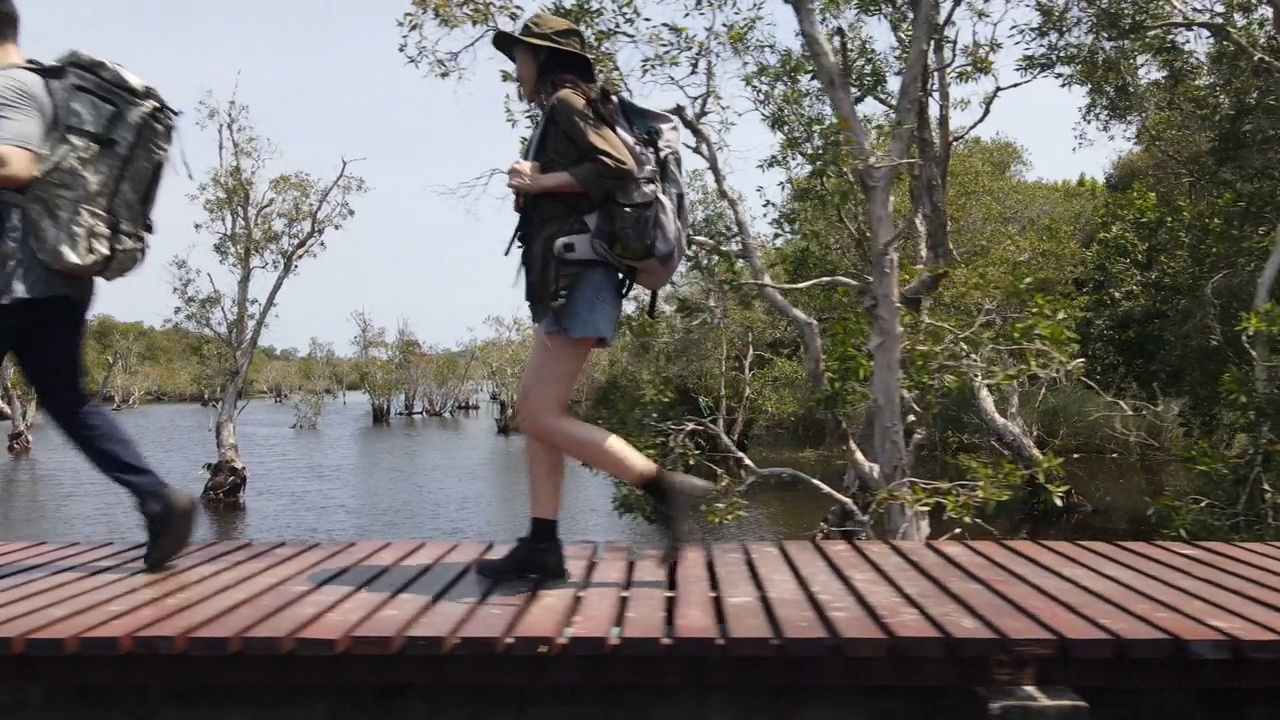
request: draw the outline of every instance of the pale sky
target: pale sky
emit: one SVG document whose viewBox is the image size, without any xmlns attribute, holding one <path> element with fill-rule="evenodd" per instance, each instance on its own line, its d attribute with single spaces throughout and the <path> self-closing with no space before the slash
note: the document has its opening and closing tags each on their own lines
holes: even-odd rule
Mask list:
<svg viewBox="0 0 1280 720">
<path fill-rule="evenodd" d="M 506 124 L 498 68 L 507 61 L 485 45 L 469 82 L 460 85 L 421 77 L 398 53 L 395 21 L 408 6 L 408 0 L 225 0 L 215 3 L 145 0 L 17 0 L 23 16 L 23 47 L 30 57 L 48 61 L 72 47 L 118 62 L 158 88 L 176 108 L 192 110 L 206 89 L 226 98 L 236 82 L 261 131 L 281 145 L 280 169 L 332 174 L 341 156 L 367 158 L 355 167 L 373 189 L 357 202 L 357 218 L 329 240 L 329 249 L 287 284 L 264 343 L 305 348 L 311 335 L 332 342 L 344 353 L 353 330 L 348 313 L 362 307 L 389 328 L 405 317 L 429 343 L 450 344 L 481 328 L 486 315 L 523 312 L 522 289 L 514 284 L 517 259 L 502 256 L 514 222 L 509 200 L 492 197 L 466 202 L 440 196 L 434 187 L 456 183 L 517 159 L 520 133 Z M 981 134 L 1006 133 L 1028 148 L 1036 176 L 1052 179 L 1100 174 L 1116 149 L 1102 142 L 1080 150 L 1073 135 L 1080 99 L 1046 80 L 1015 90 L 999 102 Z M 195 186 L 185 175 L 176 145 L 154 214 L 156 232 L 146 264 L 127 278 L 99 285 L 93 311 L 158 325 L 174 307 L 166 268 L 169 257 L 203 241 L 191 230 L 199 210 L 186 198 Z M 747 118 L 733 138 L 737 151 L 730 161 L 731 179 L 747 193 L 762 183 L 754 163 L 768 147 L 768 136 Z M 197 175 L 213 161 L 213 142 L 187 117 L 180 119 L 179 139 Z"/>
</svg>

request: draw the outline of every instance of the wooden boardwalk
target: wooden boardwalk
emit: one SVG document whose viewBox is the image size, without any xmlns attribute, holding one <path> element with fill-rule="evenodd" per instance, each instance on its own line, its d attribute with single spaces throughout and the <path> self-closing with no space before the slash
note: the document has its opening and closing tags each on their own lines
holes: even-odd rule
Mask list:
<svg viewBox="0 0 1280 720">
<path fill-rule="evenodd" d="M 432 668 L 470 656 L 528 657 L 520 667 L 576 656 L 579 672 L 645 657 L 679 663 L 716 656 L 770 673 L 796 662 L 848 660 L 863 668 L 916 668 L 914 682 L 972 682 L 973 667 L 987 673 L 994 664 L 1054 667 L 1075 677 L 1090 666 L 1101 683 L 1130 662 L 1166 678 L 1170 668 L 1196 667 L 1197 678 L 1218 677 L 1220 683 L 1280 688 L 1280 544 L 937 541 L 931 544 L 803 542 L 694 545 L 669 569 L 654 551 L 610 543 L 566 545 L 571 581 L 537 588 L 528 583 L 494 587 L 469 571 L 476 558 L 502 553 L 508 547 L 477 542 L 361 542 L 310 543 L 210 543 L 194 546 L 163 573 L 143 573 L 140 545 L 0 542 L 0 671 L 57 666 L 57 658 L 94 658 L 97 671 L 132 657 L 164 657 L 166 672 L 178 672 L 180 655 L 206 671 L 224 656 L 304 659 L 439 656 Z M 1217 665 L 1223 671 L 1205 676 L 1201 669 Z"/>
</svg>

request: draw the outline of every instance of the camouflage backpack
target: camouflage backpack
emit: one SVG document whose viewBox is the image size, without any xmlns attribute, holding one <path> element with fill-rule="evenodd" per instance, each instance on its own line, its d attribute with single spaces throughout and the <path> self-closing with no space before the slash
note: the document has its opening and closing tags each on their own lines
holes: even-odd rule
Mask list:
<svg viewBox="0 0 1280 720">
<path fill-rule="evenodd" d="M 688 216 L 684 185 L 678 120 L 671 114 L 643 107 L 623 97 L 618 97 L 610 121 L 617 135 L 634 159 L 638 171 L 636 180 L 622 191 L 614 193 L 599 210 L 586 218 L 591 231 L 590 236 L 572 236 L 556 241 L 556 255 L 571 260 L 603 260 L 617 266 L 627 280 L 627 293 L 634 284 L 651 290 L 649 315 L 656 310 L 657 291 L 669 283 L 685 257 Z"/>
<path fill-rule="evenodd" d="M 45 153 L 40 160 L 37 177 L 22 193 L 30 241 L 39 259 L 53 270 L 72 275 L 101 277 L 110 281 L 129 273 L 143 261 L 152 227 L 150 217 L 173 136 L 177 111 L 168 106 L 157 91 L 121 66 L 72 50 L 52 64 L 33 63 L 27 67 L 45 79 L 52 101 L 53 113 L 48 125 Z"/>
</svg>

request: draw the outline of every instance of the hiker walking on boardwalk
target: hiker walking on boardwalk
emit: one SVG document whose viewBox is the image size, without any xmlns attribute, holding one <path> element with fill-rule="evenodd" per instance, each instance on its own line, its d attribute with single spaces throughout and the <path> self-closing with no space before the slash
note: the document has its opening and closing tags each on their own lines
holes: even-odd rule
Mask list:
<svg viewBox="0 0 1280 720">
<path fill-rule="evenodd" d="M 569 415 L 570 395 L 592 350 L 610 347 L 617 333 L 627 281 L 619 266 L 592 255 L 591 239 L 601 228 L 599 218 L 610 199 L 633 190 L 638 178 L 637 154 L 618 134 L 617 97 L 599 84 L 581 32 L 565 19 L 537 12 L 517 34 L 499 30 L 493 38 L 494 47 L 514 62 L 521 97 L 543 111 L 525 158 L 514 162 L 508 172 L 508 187 L 515 193 L 527 299 L 537 329 L 516 404 L 520 431 L 525 435 L 531 509 L 530 530 L 505 557 L 479 561 L 476 572 L 494 581 L 530 576 L 551 580 L 565 578 L 565 564 L 557 527 L 566 455 L 642 488 L 649 495 L 674 547 L 686 539 L 690 511 L 713 489 L 710 483 L 682 473 L 666 471 L 620 437 Z"/>
<path fill-rule="evenodd" d="M 83 388 L 83 349 L 87 314 L 95 284 L 93 274 L 75 276 L 52 269 L 38 252 L 30 211 L 26 209 L 42 156 L 49 148 L 51 120 L 82 123 L 85 129 L 96 129 L 95 108 L 76 105 L 72 114 L 58 104 L 44 73 L 24 59 L 18 45 L 19 15 L 13 0 L 0 0 L 0 359 L 11 352 L 50 417 L 102 472 L 134 494 L 147 524 L 148 542 L 143 562 L 150 568 L 161 567 L 186 547 L 191 531 L 196 500 L 164 483 L 147 464 L 135 446 L 105 409 L 91 402 Z M 58 211 L 76 212 L 78 208 L 65 209 L 46 195 L 41 197 L 43 217 L 56 217 Z M 121 173 L 110 182 L 98 183 L 106 193 L 125 187 L 135 178 Z M 44 229 L 67 237 L 87 234 L 84 224 L 73 228 L 69 222 L 64 226 Z M 86 165 L 96 158 L 76 156 Z M 158 183 L 158 173 L 142 185 Z M 119 125 L 128 131 L 129 121 L 120 121 Z"/>
</svg>

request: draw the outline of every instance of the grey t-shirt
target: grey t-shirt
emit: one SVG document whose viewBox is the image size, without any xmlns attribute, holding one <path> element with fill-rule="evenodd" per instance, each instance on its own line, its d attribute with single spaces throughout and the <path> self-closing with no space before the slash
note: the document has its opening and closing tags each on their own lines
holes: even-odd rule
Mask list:
<svg viewBox="0 0 1280 720">
<path fill-rule="evenodd" d="M 38 258 L 25 237 L 21 206 L 0 199 L 0 304 L 31 298 L 70 296 L 87 300 L 93 292 L 93 278 L 71 276 L 50 270 Z M 52 103 L 44 79 L 25 68 L 0 69 L 0 145 L 9 145 L 40 153 L 44 151 L 47 124 L 52 112 Z"/>
</svg>

